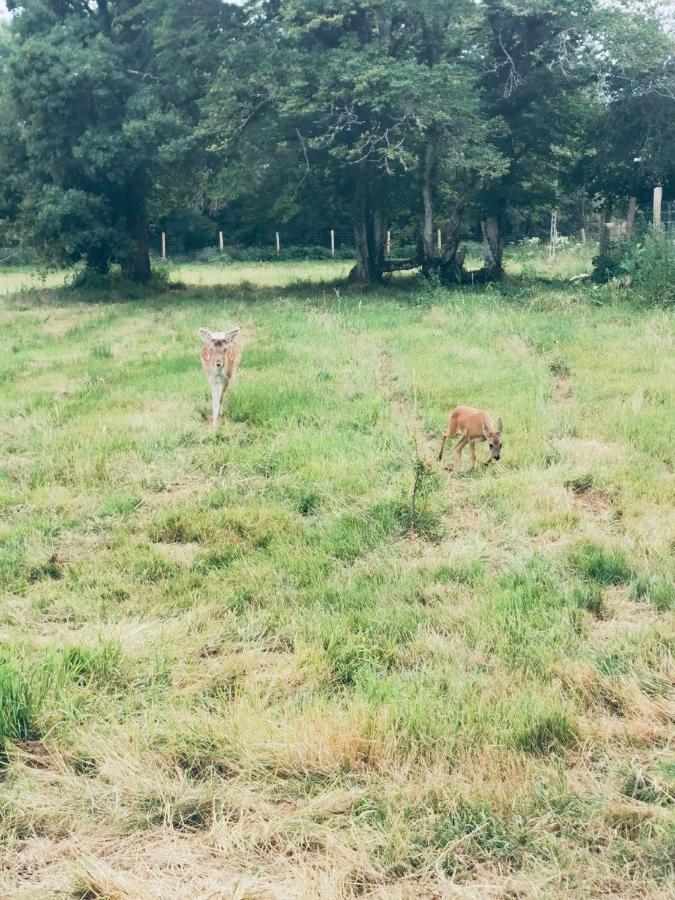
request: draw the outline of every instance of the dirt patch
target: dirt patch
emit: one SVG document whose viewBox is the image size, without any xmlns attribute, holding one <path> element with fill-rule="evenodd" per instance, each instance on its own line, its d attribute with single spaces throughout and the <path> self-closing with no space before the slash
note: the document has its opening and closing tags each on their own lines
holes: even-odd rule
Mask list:
<svg viewBox="0 0 675 900">
<path fill-rule="evenodd" d="M 591 515 L 600 516 L 607 513 L 612 508 L 612 497 L 610 492 L 591 488 L 580 494 L 574 494 L 575 504 Z"/>
<path fill-rule="evenodd" d="M 557 404 L 566 404 L 571 402 L 573 398 L 570 380 L 567 376 L 558 373 L 554 373 L 553 380 L 552 401 Z"/>
</svg>

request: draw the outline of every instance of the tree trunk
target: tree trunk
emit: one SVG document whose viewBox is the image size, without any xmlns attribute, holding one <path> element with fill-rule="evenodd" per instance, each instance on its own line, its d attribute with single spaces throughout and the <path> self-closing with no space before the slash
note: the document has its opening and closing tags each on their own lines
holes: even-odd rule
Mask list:
<svg viewBox="0 0 675 900">
<path fill-rule="evenodd" d="M 349 273 L 349 282 L 359 286 L 363 286 L 380 283 L 385 266 L 385 240 L 386 236 L 384 212 L 381 205 L 372 201 L 363 183 L 359 186 L 355 206 L 355 219 L 354 226 L 356 253 L 356 264 Z"/>
<path fill-rule="evenodd" d="M 128 231 L 133 248 L 129 256 L 122 264 L 122 272 L 123 276 L 133 281 L 143 283 L 150 280 L 151 274 L 149 251 L 148 229 L 147 216 L 144 203 L 128 211 L 127 217 Z"/>
<path fill-rule="evenodd" d="M 500 281 L 503 276 L 503 266 L 502 262 L 504 243 L 501 227 L 501 217 L 497 215 L 488 215 L 481 223 L 483 239 L 484 259 L 484 264 L 482 272 L 482 279 L 486 281 Z"/>
<path fill-rule="evenodd" d="M 381 280 L 382 273 L 384 269 L 386 236 L 386 223 L 384 211 L 380 205 L 375 205 L 372 214 L 371 258 L 373 263 L 373 268 L 377 281 Z"/>
<path fill-rule="evenodd" d="M 446 284 L 462 282 L 464 276 L 463 265 L 465 254 L 465 248 L 461 246 L 459 232 L 463 207 L 459 203 L 453 210 L 448 220 L 442 257 L 439 268 L 440 279 Z"/>
<path fill-rule="evenodd" d="M 422 271 L 427 273 L 434 265 L 433 214 L 433 175 L 439 148 L 439 136 L 432 132 L 427 137 L 421 160 L 421 199 L 422 203 L 421 220 L 421 257 Z"/>
</svg>

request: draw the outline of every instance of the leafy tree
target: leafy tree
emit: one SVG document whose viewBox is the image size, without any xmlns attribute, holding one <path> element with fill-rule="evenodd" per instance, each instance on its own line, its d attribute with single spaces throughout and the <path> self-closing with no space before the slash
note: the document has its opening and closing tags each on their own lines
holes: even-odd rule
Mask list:
<svg viewBox="0 0 675 900">
<path fill-rule="evenodd" d="M 616 204 L 631 196 L 649 205 L 654 186 L 672 184 L 675 179 L 675 37 L 663 27 L 659 10 L 650 4 L 641 4 L 637 15 L 634 3 L 621 8 L 607 7 L 598 18 L 598 29 L 593 50 L 598 78 L 585 123 L 586 151 L 574 176 L 587 192 L 601 197 L 608 215 Z"/>
<path fill-rule="evenodd" d="M 3 153 L 2 178 L 20 201 L 17 216 L 17 231 L 49 263 L 70 264 L 83 260 L 88 268 L 103 273 L 116 261 L 126 276 L 141 281 L 149 279 L 148 213 L 186 196 L 194 161 L 196 104 L 211 66 L 219 62 L 212 45 L 221 35 L 227 8 L 217 0 L 193 0 L 179 5 L 166 0 L 29 0 L 8 4 L 18 12 L 12 23 L 13 36 L 5 80 L 4 101 L 14 128 L 9 153 Z"/>
<path fill-rule="evenodd" d="M 423 0 L 414 6 L 402 0 L 288 0 L 284 3 L 248 4 L 245 41 L 232 49 L 231 62 L 212 89 L 206 104 L 207 132 L 226 172 L 220 195 L 239 196 L 253 174 L 256 185 L 269 187 L 279 172 L 285 173 L 286 191 L 276 191 L 276 214 L 290 213 L 295 202 L 308 203 L 307 187 L 320 190 L 330 208 L 350 205 L 358 260 L 351 277 L 360 284 L 379 280 L 383 272 L 406 267 L 442 267 L 445 273 L 456 270 L 457 228 L 449 229 L 444 253 L 436 259 L 433 238 L 434 201 L 440 198 L 436 184 L 444 157 L 452 158 L 455 168 L 472 166 L 476 156 L 484 169 L 500 155 L 486 152 L 475 90 L 476 69 L 470 48 L 477 7 L 466 0 Z M 421 211 L 418 253 L 406 260 L 385 260 L 384 248 L 387 219 L 402 200 Z M 447 213 L 448 222 L 457 222 L 457 209 Z"/>
<path fill-rule="evenodd" d="M 485 253 L 483 276 L 488 280 L 501 278 L 503 271 L 502 258 L 509 210 L 545 203 L 551 206 L 555 204 L 560 184 L 566 170 L 576 161 L 575 144 L 584 105 L 579 103 L 579 96 L 592 74 L 587 51 L 595 13 L 595 0 L 485 0 L 485 63 L 481 80 L 485 116 L 503 122 L 503 129 L 494 144 L 508 162 L 508 170 L 499 176 L 485 179 L 475 199 L 480 214 Z"/>
</svg>

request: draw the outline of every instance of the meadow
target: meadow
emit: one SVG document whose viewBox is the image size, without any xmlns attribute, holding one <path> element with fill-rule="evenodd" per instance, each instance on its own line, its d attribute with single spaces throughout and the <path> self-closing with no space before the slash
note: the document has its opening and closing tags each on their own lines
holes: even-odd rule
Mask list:
<svg viewBox="0 0 675 900">
<path fill-rule="evenodd" d="M 445 291 L 407 277 L 374 292 L 354 293 L 343 284 L 344 262 L 179 267 L 183 288 L 125 299 L 50 288 L 22 291 L 0 275 L 0 752 L 0 896 L 19 898 L 389 898 L 670 897 L 675 847 L 675 757 L 672 753 L 675 541 L 672 313 L 631 307 L 620 293 L 568 282 L 588 261 L 576 251 L 555 263 L 521 260 L 505 287 Z M 479 406 L 504 420 L 502 461 L 456 472 L 451 449 L 441 466 L 435 458 L 448 413 L 459 402 Z M 242 358 L 218 434 L 208 428 L 209 400 L 199 361 L 198 326 L 223 327 L 242 324 Z"/>
</svg>

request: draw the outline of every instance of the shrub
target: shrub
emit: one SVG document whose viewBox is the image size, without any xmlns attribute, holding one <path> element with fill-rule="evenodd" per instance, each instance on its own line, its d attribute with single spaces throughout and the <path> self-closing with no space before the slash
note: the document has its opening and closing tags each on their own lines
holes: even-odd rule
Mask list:
<svg viewBox="0 0 675 900">
<path fill-rule="evenodd" d="M 36 262 L 35 256 L 29 249 L 19 246 L 0 246 L 0 267 L 8 268 L 12 267 L 35 266 Z"/>
<path fill-rule="evenodd" d="M 668 305 L 675 303 L 675 239 L 665 232 L 648 231 L 638 240 L 627 240 L 611 243 L 606 253 L 593 258 L 593 280 L 597 283 L 605 283 L 614 278 L 629 278 L 634 297 L 651 304 Z"/>
<path fill-rule="evenodd" d="M 665 233 L 648 232 L 642 241 L 630 244 L 621 262 L 621 271 L 631 276 L 633 290 L 650 302 L 665 305 L 675 304 L 675 235 L 670 236 Z"/>
</svg>

